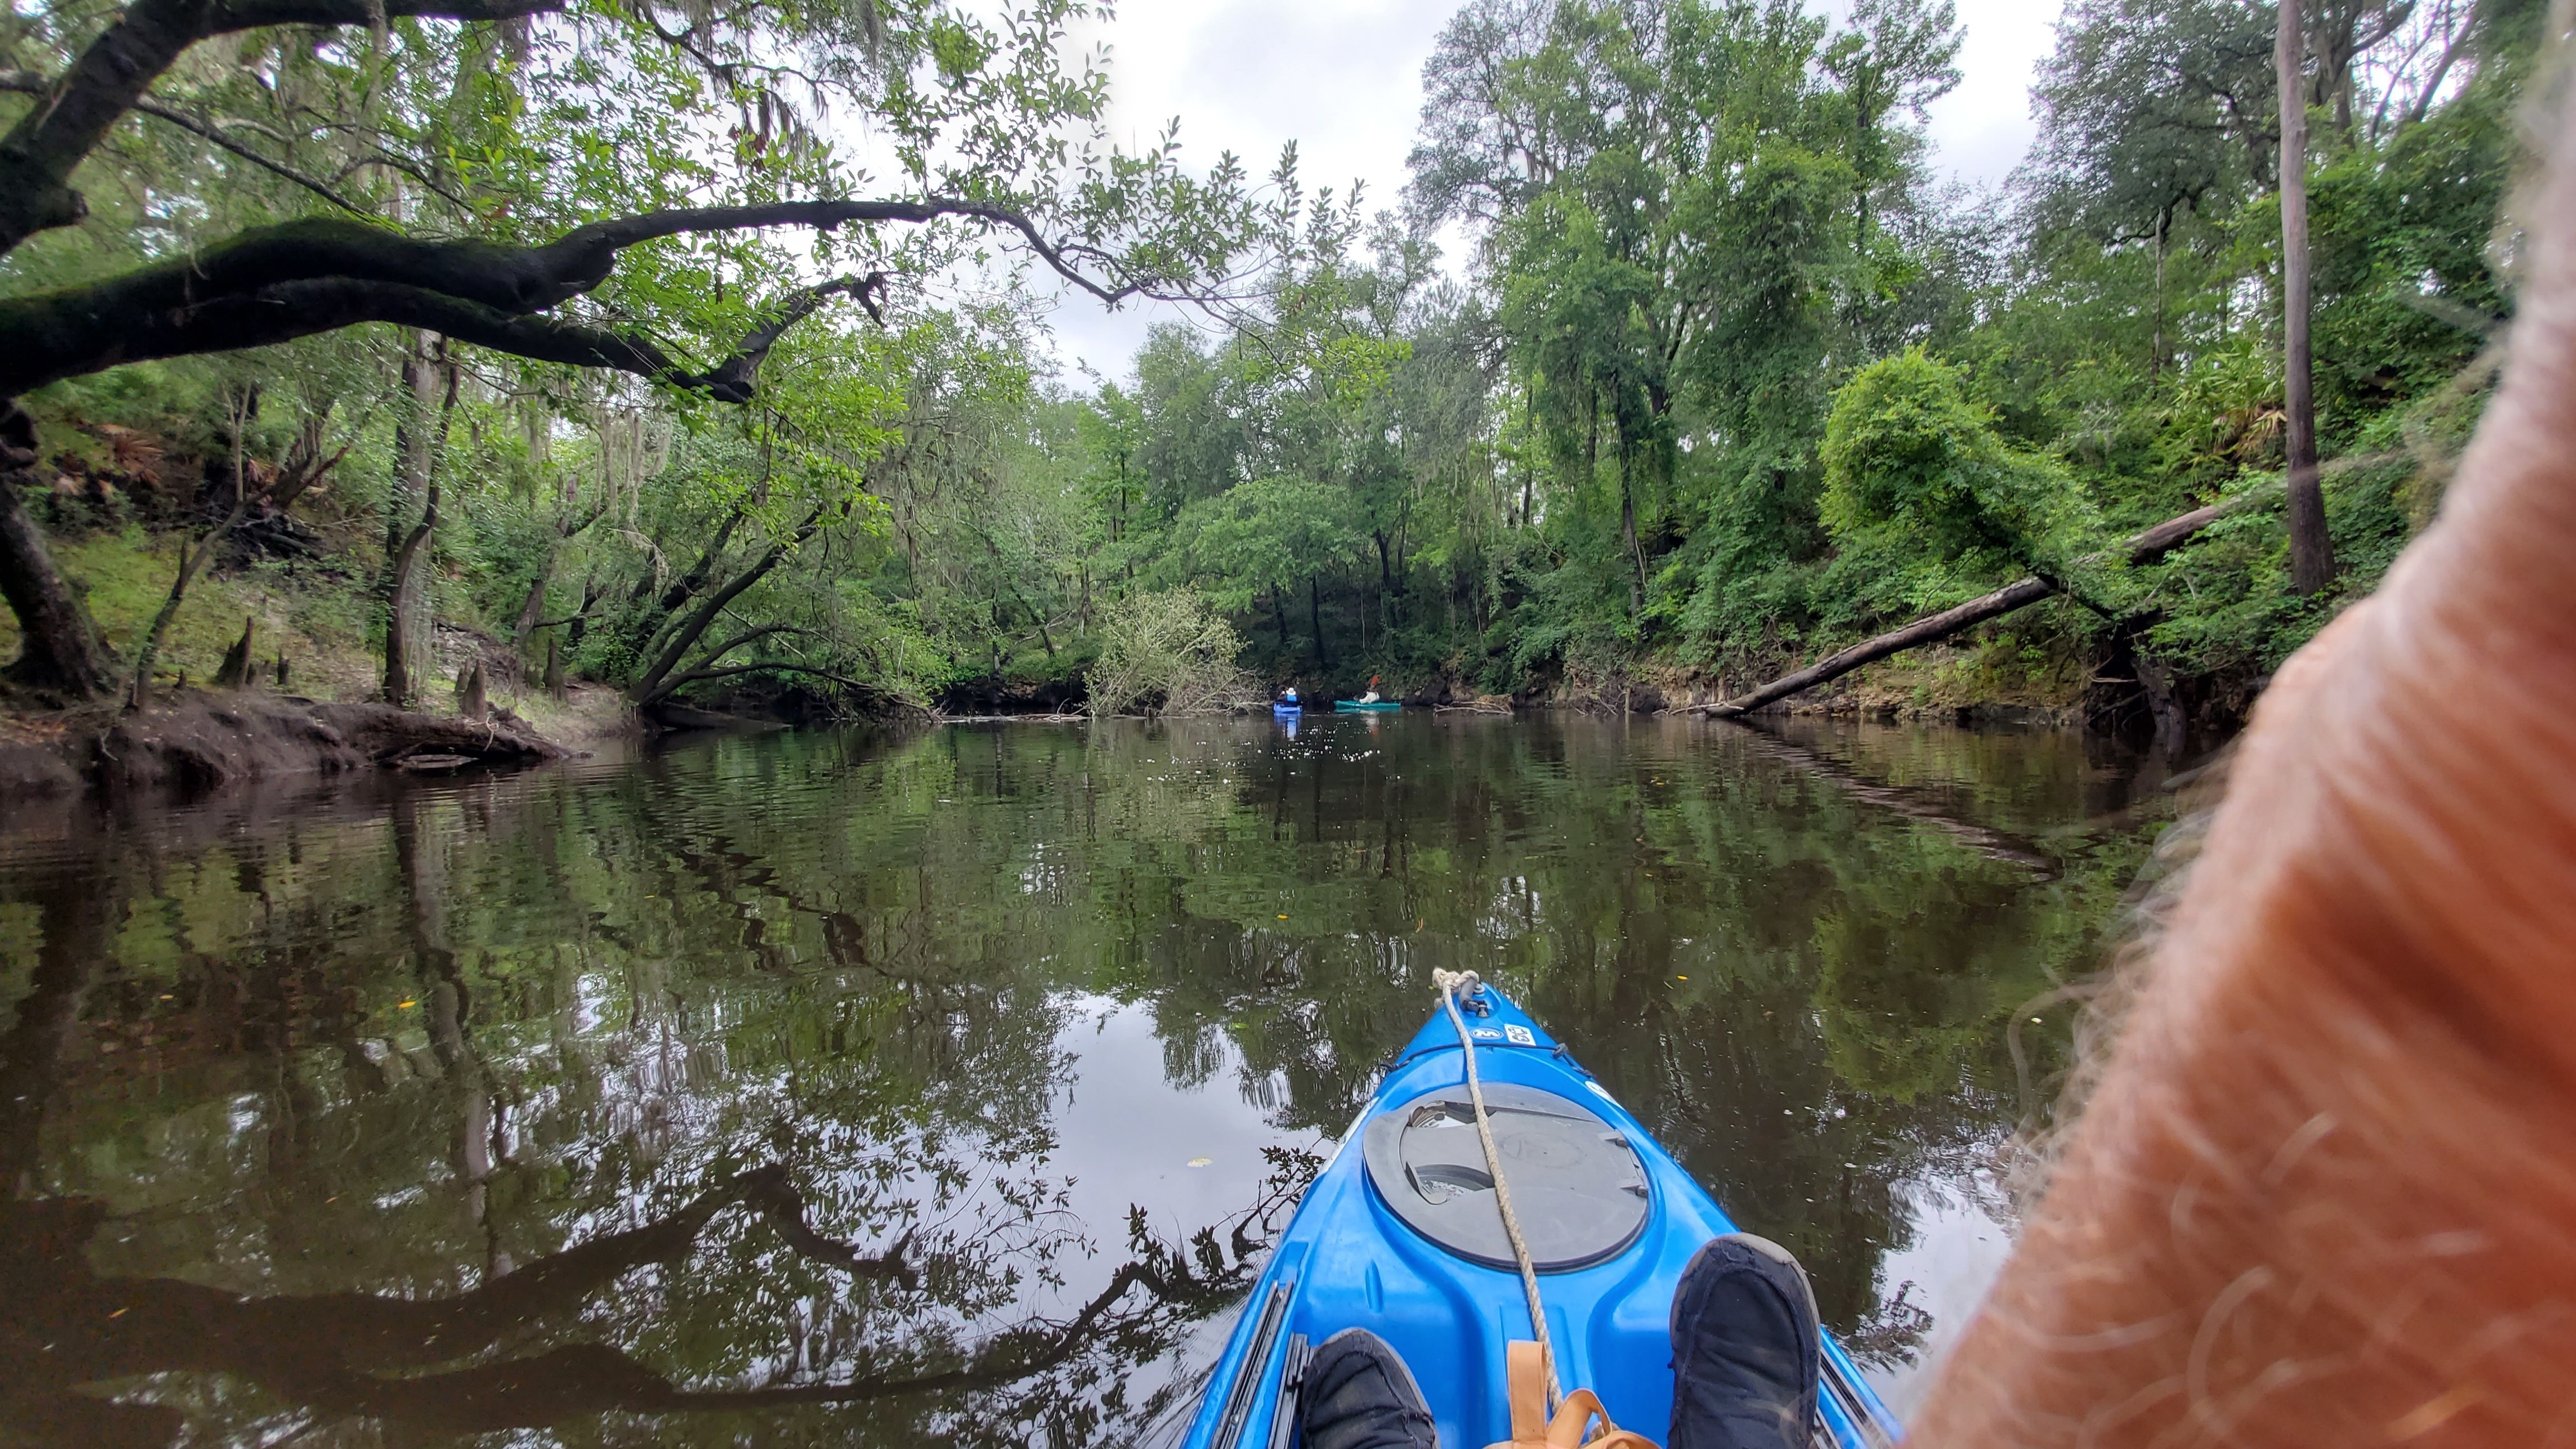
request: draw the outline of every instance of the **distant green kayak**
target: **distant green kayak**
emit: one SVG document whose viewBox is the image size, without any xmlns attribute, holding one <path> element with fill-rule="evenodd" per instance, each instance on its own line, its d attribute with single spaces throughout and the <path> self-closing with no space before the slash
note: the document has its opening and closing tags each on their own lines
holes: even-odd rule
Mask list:
<svg viewBox="0 0 2576 1449">
<path fill-rule="evenodd" d="M 1393 711 L 1402 708 L 1401 701 L 1385 700 L 1366 702 L 1351 700 L 1335 701 L 1334 708 L 1338 712 L 1374 712 Z"/>
</svg>

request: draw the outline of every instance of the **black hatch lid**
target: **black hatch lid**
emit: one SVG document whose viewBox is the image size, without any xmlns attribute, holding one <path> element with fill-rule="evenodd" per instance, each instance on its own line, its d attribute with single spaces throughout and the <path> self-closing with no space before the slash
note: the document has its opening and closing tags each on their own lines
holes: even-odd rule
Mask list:
<svg viewBox="0 0 2576 1449">
<path fill-rule="evenodd" d="M 1524 1239 L 1538 1271 L 1568 1271 L 1614 1256 L 1636 1239 L 1648 1216 L 1649 1192 L 1647 1173 L 1625 1135 L 1582 1102 L 1540 1088 L 1489 1082 L 1484 1088 L 1490 1121 Z M 1466 1087 L 1462 1084 L 1434 1089 L 1371 1119 L 1363 1132 L 1364 1159 L 1370 1181 L 1381 1199 L 1414 1230 L 1455 1255 L 1507 1271 L 1517 1267 L 1500 1219 Z"/>
</svg>

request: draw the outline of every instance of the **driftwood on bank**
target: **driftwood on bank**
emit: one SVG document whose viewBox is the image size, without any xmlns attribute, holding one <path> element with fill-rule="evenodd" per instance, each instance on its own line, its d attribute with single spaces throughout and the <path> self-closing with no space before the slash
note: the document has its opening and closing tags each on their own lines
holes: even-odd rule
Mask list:
<svg viewBox="0 0 2576 1449">
<path fill-rule="evenodd" d="M 498 719 L 480 720 L 421 714 L 377 703 L 352 702 L 305 705 L 305 714 L 336 733 L 348 746 L 377 764 L 394 764 L 404 757 L 420 754 L 459 754 L 490 763 L 524 763 L 560 758 L 569 752 L 519 725 Z"/>
<path fill-rule="evenodd" d="M 568 752 L 508 717 L 477 721 L 412 713 L 376 703 L 322 703 L 259 691 L 180 690 L 158 691 L 156 705 L 138 712 L 101 707 L 46 718 L 47 729 L 27 729 L 23 741 L 0 742 L 0 799 L 20 799 L 40 794 L 169 787 L 196 790 L 255 779 L 393 769 L 523 765 L 563 757 Z M 421 759 L 457 764 L 419 766 Z"/>
<path fill-rule="evenodd" d="M 1898 652 L 1938 641 L 2061 592 L 2061 582 L 2033 576 L 1944 611 L 1924 617 L 1828 656 L 1820 662 L 1723 701 L 1689 707 L 1691 712 L 1726 717 L 1741 715 L 1827 682 Z M 2131 565 L 2152 562 L 2225 516 L 2270 495 L 2259 492 L 2198 509 L 2156 525 L 2129 538 L 2122 550 Z"/>
</svg>

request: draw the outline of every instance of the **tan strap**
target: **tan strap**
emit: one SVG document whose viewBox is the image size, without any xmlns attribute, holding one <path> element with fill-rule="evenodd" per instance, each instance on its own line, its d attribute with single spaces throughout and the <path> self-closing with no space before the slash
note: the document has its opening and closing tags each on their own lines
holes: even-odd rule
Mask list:
<svg viewBox="0 0 2576 1449">
<path fill-rule="evenodd" d="M 1506 1359 L 1511 1443 L 1515 1445 L 1543 1445 L 1548 1431 L 1545 1397 L 1546 1376 L 1543 1346 L 1536 1341 L 1517 1340 L 1507 1343 Z"/>
<path fill-rule="evenodd" d="M 1595 1395 L 1589 1389 L 1577 1389 L 1564 1397 L 1551 1423 L 1545 1409 L 1546 1366 L 1542 1346 L 1534 1341 L 1512 1341 L 1507 1345 L 1506 1358 L 1511 1440 L 1490 1449 L 1658 1449 L 1651 1440 L 1639 1434 L 1617 1428 Z M 1599 1433 L 1586 1438 L 1597 1418 Z"/>
</svg>

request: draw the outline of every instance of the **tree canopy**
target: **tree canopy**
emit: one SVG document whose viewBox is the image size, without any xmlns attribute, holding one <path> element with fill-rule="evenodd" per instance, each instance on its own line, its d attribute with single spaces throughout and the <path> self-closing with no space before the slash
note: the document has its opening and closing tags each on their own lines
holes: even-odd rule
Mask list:
<svg viewBox="0 0 2576 1449">
<path fill-rule="evenodd" d="M 1834 21 L 1790 0 L 1471 0 L 1432 52 L 1404 204 L 1379 214 L 1295 177 L 1106 142 L 1107 71 L 1068 48 L 1071 0 L 992 18 L 934 3 L 645 9 L 600 3 L 241 9 L 148 0 L 127 9 L 59 6 L 16 27 L 0 96 L 21 95 L 0 178 L 16 209 L 0 284 L 15 395 L 10 583 L 28 684 L 77 682 L 83 582 L 23 560 L 116 529 L 217 531 L 240 472 L 254 497 L 217 570 L 368 552 L 364 633 L 389 661 L 379 693 L 417 693 L 438 628 L 479 633 L 494 668 L 592 677 L 649 706 L 692 699 L 1069 705 L 1128 600 L 1190 590 L 1272 683 L 1615 695 L 1737 685 L 2037 571 L 2069 592 L 1972 640 L 1969 688 L 2120 718 L 2177 678 L 2191 708 L 2222 719 L 2421 527 L 2481 402 L 2509 311 L 2517 114 L 2545 24 L 2532 0 L 2337 0 L 2306 15 L 2318 414 L 2337 577 L 2320 593 L 2290 589 L 2276 497 L 2283 421 L 2274 10 L 2250 0 L 2077 0 L 2035 87 L 2041 138 L 2007 188 L 1977 193 L 1935 177 L 1925 107 L 1960 83 L 1957 17 L 1937 0 L 1869 0 Z M 1119 377 L 1074 382 L 1049 366 L 1041 292 L 1059 284 L 1096 299 L 1189 297 L 1219 326 L 1159 326 Z M 2131 565 L 2121 539 L 2210 504 L 2235 511 L 2182 547 Z M 116 450 L 144 434 L 167 455 L 150 487 Z M 117 614 L 104 644 L 131 651 L 144 630 Z"/>
</svg>

